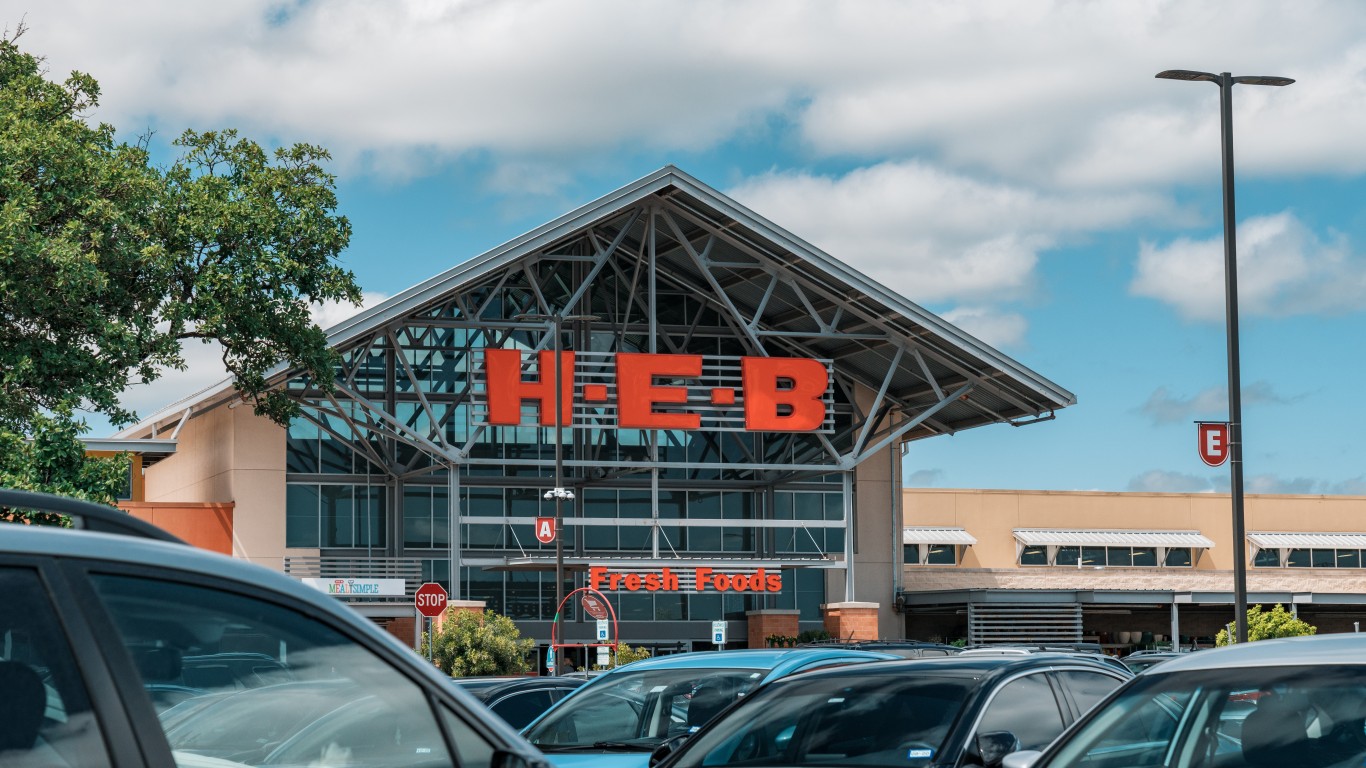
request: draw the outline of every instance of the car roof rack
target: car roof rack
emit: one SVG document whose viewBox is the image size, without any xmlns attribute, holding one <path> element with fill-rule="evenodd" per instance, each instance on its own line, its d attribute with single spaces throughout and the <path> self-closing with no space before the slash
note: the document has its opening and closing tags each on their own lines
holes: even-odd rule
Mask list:
<svg viewBox="0 0 1366 768">
<path fill-rule="evenodd" d="M 60 514 L 72 518 L 72 529 L 78 529 L 158 540 L 187 545 L 185 541 L 162 529 L 115 508 L 82 500 L 43 493 L 0 488 L 0 508 L 21 509 Z"/>
</svg>

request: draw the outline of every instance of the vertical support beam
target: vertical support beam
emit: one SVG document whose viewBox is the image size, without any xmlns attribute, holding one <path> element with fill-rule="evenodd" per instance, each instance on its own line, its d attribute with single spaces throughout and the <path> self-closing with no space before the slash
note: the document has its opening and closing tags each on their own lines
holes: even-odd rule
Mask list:
<svg viewBox="0 0 1366 768">
<path fill-rule="evenodd" d="M 1172 641 L 1172 651 L 1180 651 L 1180 635 L 1179 612 L 1177 603 L 1174 597 L 1171 606 L 1171 625 L 1170 629 Z"/>
<path fill-rule="evenodd" d="M 845 568 L 846 577 L 844 602 L 852 602 L 856 600 L 855 591 L 855 562 L 857 530 L 854 513 L 854 473 L 851 469 L 841 473 L 842 485 L 842 495 L 845 537 L 844 546 Z"/>
<path fill-rule="evenodd" d="M 462 535 L 460 493 L 459 465 L 451 461 L 448 465 L 448 497 L 450 554 L 451 586 L 449 592 L 451 600 L 463 600 L 464 596 L 461 578 Z"/>
</svg>

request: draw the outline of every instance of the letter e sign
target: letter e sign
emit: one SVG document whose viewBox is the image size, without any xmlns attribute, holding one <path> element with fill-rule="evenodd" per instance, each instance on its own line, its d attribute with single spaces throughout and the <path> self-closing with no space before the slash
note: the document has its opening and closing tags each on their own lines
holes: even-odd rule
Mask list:
<svg viewBox="0 0 1366 768">
<path fill-rule="evenodd" d="M 554 542 L 557 534 L 555 517 L 537 517 L 535 525 L 535 534 L 538 541 L 544 544 L 548 544 Z"/>
<path fill-rule="evenodd" d="M 1230 451 L 1230 428 L 1228 423 L 1220 422 L 1198 422 L 1199 455 L 1203 462 L 1212 467 L 1220 466 L 1228 459 Z"/>
</svg>

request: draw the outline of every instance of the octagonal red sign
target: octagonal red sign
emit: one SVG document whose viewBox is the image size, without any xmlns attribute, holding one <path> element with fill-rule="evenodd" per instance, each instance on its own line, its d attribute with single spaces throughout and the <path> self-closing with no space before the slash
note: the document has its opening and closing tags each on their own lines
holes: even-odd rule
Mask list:
<svg viewBox="0 0 1366 768">
<path fill-rule="evenodd" d="M 415 604 L 418 611 L 425 617 L 433 618 L 440 615 L 445 611 L 448 601 L 448 595 L 444 587 L 438 583 L 430 582 L 422 584 L 415 594 Z"/>
</svg>

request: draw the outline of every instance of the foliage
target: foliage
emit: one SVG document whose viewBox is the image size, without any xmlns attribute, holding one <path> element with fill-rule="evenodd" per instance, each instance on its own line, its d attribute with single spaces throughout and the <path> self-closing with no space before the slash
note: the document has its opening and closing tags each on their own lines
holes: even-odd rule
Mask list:
<svg viewBox="0 0 1366 768">
<path fill-rule="evenodd" d="M 332 380 L 333 355 L 308 312 L 311 302 L 360 299 L 353 276 L 334 262 L 349 240 L 350 224 L 336 213 L 335 179 L 321 167 L 330 155 L 323 149 L 301 143 L 269 153 L 232 130 L 183 133 L 173 144 L 181 155 L 165 170 L 150 165 L 146 137 L 133 145 L 116 140 L 114 126 L 88 123 L 84 116 L 98 105 L 100 90 L 95 78 L 76 71 L 60 83 L 46 80 L 42 59 L 17 47 L 23 29 L 0 41 L 0 308 L 0 426 L 29 436 L 43 426 L 42 417 L 86 407 L 124 425 L 136 417 L 119 404 L 118 396 L 131 382 L 156 379 L 162 367 L 184 368 L 180 342 L 217 340 L 239 390 L 264 415 L 284 424 L 298 409 L 282 392 L 267 390 L 266 373 L 282 360 L 326 387 Z"/>
<path fill-rule="evenodd" d="M 78 435 L 84 424 L 72 419 L 69 413 L 36 416 L 34 433 L 31 438 L 0 425 L 0 487 L 22 490 L 41 491 L 112 505 L 127 482 L 129 461 L 127 454 L 103 458 L 87 457 Z M 0 509 L 0 519 L 20 519 L 39 524 L 70 525 L 69 518 L 58 514 L 14 509 Z"/>
<path fill-rule="evenodd" d="M 432 641 L 432 657 L 435 664 L 444 672 L 454 677 L 522 674 L 533 670 L 528 655 L 535 646 L 535 640 L 521 638 L 519 630 L 511 619 L 488 609 L 481 612 L 448 608 L 443 626 Z M 424 633 L 420 651 L 423 657 L 427 656 L 430 636 Z"/>
<path fill-rule="evenodd" d="M 794 647 L 798 641 L 798 637 L 778 634 L 771 634 L 765 637 L 765 643 L 767 647 L 775 648 L 790 647 Z"/>
<path fill-rule="evenodd" d="M 1247 610 L 1247 634 L 1249 642 L 1268 639 L 1312 635 L 1316 634 L 1317 628 L 1298 618 L 1289 612 L 1280 604 L 1276 604 L 1271 611 L 1265 613 L 1260 605 L 1254 605 Z M 1233 627 L 1229 626 L 1216 634 L 1216 646 L 1230 645 L 1235 642 Z"/>
<path fill-rule="evenodd" d="M 959 648 L 966 648 L 967 644 L 967 638 L 957 638 L 948 642 L 947 644 Z"/>
<path fill-rule="evenodd" d="M 609 657 L 615 657 L 608 668 L 625 665 L 640 660 L 651 658 L 652 654 L 646 647 L 632 647 L 627 644 L 619 642 L 609 650 Z M 594 664 L 593 669 L 605 669 Z"/>
<path fill-rule="evenodd" d="M 796 639 L 798 644 L 826 641 L 833 638 L 824 628 L 819 630 L 807 630 L 799 633 Z"/>
</svg>

